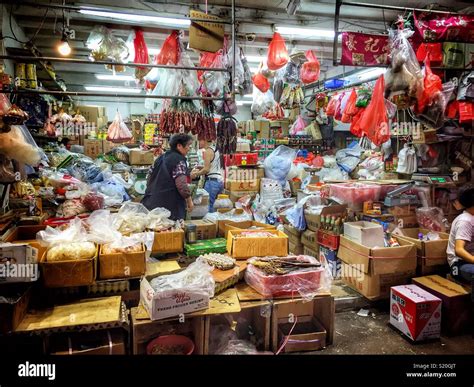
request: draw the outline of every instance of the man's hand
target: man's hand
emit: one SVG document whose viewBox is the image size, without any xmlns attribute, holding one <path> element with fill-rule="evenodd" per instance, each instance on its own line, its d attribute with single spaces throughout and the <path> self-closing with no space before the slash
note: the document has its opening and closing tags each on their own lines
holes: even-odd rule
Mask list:
<svg viewBox="0 0 474 387">
<path fill-rule="evenodd" d="M 192 212 L 194 208 L 194 204 L 191 197 L 189 197 L 186 202 L 187 207 L 187 211 L 190 213 Z"/>
</svg>

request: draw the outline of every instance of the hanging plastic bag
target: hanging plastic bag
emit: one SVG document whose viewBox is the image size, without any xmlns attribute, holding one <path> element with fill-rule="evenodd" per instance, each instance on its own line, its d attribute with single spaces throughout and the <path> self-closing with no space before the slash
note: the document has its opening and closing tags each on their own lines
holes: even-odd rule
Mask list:
<svg viewBox="0 0 474 387">
<path fill-rule="evenodd" d="M 263 75 L 261 71 L 263 65 L 261 62 L 258 72 L 252 78 L 252 82 L 258 90 L 259 90 L 263 93 L 266 93 L 270 88 L 270 83 L 268 79 Z"/>
<path fill-rule="evenodd" d="M 239 90 L 241 95 L 251 94 L 253 89 L 252 76 L 247 60 L 245 56 L 243 56 L 243 52 L 241 49 L 241 56 L 242 54 L 241 60 L 244 71 L 244 80 L 242 84 L 240 85 Z"/>
<path fill-rule="evenodd" d="M 416 54 L 417 58 L 419 62 L 424 62 L 428 55 L 431 62 L 437 63 L 441 63 L 443 60 L 443 54 L 442 47 L 441 43 L 422 43 L 418 48 Z"/>
<path fill-rule="evenodd" d="M 122 119 L 118 109 L 114 120 L 108 129 L 107 136 L 107 140 L 116 143 L 122 143 L 130 141 L 134 137 Z"/>
<path fill-rule="evenodd" d="M 336 103 L 336 110 L 335 114 L 334 119 L 339 121 L 342 119 L 342 115 L 348 101 L 351 93 L 347 92 L 343 92 L 341 97 L 340 97 Z"/>
<path fill-rule="evenodd" d="M 134 59 L 134 63 L 139 64 L 149 64 L 149 58 L 148 49 L 146 43 L 144 39 L 143 31 L 139 29 L 136 29 L 135 32 L 134 47 L 135 55 Z M 147 75 L 151 68 L 143 67 L 136 67 L 135 71 L 135 75 L 137 79 L 142 80 L 146 74 Z"/>
<path fill-rule="evenodd" d="M 352 90 L 348 99 L 344 110 L 342 115 L 341 122 L 345 123 L 349 123 L 352 121 L 352 117 L 358 112 L 359 108 L 356 107 L 357 95 L 357 94 L 354 88 Z"/>
<path fill-rule="evenodd" d="M 403 148 L 398 155 L 398 160 L 397 173 L 408 174 L 413 174 L 417 169 L 417 165 L 416 152 L 414 148 L 405 144 Z"/>
<path fill-rule="evenodd" d="M 258 89 L 254 89 L 253 98 L 253 102 L 251 108 L 251 112 L 256 115 L 262 115 L 271 109 L 275 106 L 275 102 L 273 98 L 272 92 L 269 90 L 264 93 L 260 92 Z"/>
<path fill-rule="evenodd" d="M 388 122 L 388 118 L 385 106 L 384 93 L 384 76 L 382 75 L 377 79 L 371 101 L 360 120 L 360 125 L 367 134 L 367 136 L 375 145 L 379 146 L 385 142 L 390 138 L 390 132 Z"/>
<path fill-rule="evenodd" d="M 304 120 L 300 115 L 291 127 L 289 132 L 290 134 L 295 136 L 302 133 L 306 133 L 305 130 L 305 129 L 307 125 Z"/>
<path fill-rule="evenodd" d="M 303 64 L 300 71 L 300 75 L 301 81 L 305 84 L 316 82 L 319 78 L 320 74 L 320 64 L 316 56 L 312 50 L 308 50 L 304 53 L 308 61 Z"/>
<path fill-rule="evenodd" d="M 161 48 L 159 53 L 155 57 L 155 63 L 163 65 L 175 65 L 178 63 L 179 59 L 180 48 L 178 31 L 173 31 L 166 39 L 163 44 Z"/>
<path fill-rule="evenodd" d="M 205 71 L 202 77 L 204 87 L 209 94 L 213 96 L 223 96 L 226 91 L 225 88 L 228 88 L 228 84 L 230 77 L 229 73 L 226 71 Z M 226 68 L 228 63 L 224 50 L 219 50 L 213 61 L 210 66 L 212 68 Z"/>
<path fill-rule="evenodd" d="M 271 179 L 276 180 L 283 185 L 286 183 L 286 177 L 290 171 L 291 167 L 293 161 L 296 156 L 296 150 L 287 147 L 283 145 L 280 145 L 266 158 L 264 163 L 265 171 L 265 176 Z"/>
<path fill-rule="evenodd" d="M 343 94 L 334 94 L 330 99 L 326 109 L 326 115 L 334 117 L 336 113 L 336 108 L 338 100 L 342 95 Z"/>
<path fill-rule="evenodd" d="M 457 100 L 459 101 L 468 100 L 473 100 L 474 98 L 474 71 L 470 71 L 470 72 L 463 73 L 463 74 L 460 79 L 459 84 L 457 96 Z"/>
<path fill-rule="evenodd" d="M 289 59 L 287 50 L 284 39 L 279 33 L 275 32 L 271 41 L 268 48 L 267 65 L 269 69 L 274 71 L 280 69 L 288 63 Z"/>
<path fill-rule="evenodd" d="M 418 100 L 416 112 L 421 114 L 427 105 L 431 104 L 432 100 L 437 96 L 435 95 L 442 90 L 442 83 L 440 78 L 431 71 L 429 56 L 425 60 L 425 69 L 424 84 L 424 88 L 423 92 Z"/>
</svg>

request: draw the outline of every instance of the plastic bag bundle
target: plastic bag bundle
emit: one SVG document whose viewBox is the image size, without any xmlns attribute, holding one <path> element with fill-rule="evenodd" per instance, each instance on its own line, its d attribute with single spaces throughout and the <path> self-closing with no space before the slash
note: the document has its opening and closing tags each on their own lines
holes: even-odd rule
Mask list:
<svg viewBox="0 0 474 387">
<path fill-rule="evenodd" d="M 100 26 L 98 25 L 93 28 L 86 42 L 86 46 L 92 51 L 89 56 L 92 61 L 104 61 L 109 60 L 120 63 L 125 63 L 131 59 L 130 51 L 127 43 L 120 38 L 115 37 L 109 29 L 104 26 Z M 116 71 L 117 72 L 121 72 L 125 71 L 125 66 L 121 65 L 115 65 L 113 66 L 106 66 L 107 69 Z"/>
<path fill-rule="evenodd" d="M 87 241 L 87 232 L 79 218 L 75 218 L 70 221 L 67 228 L 63 229 L 47 226 L 46 229 L 38 232 L 36 238 L 41 245 L 47 247 L 59 244 L 65 244 L 75 242 L 83 242 Z"/>
<path fill-rule="evenodd" d="M 156 208 L 152 210 L 147 214 L 147 228 L 154 231 L 158 232 L 168 230 L 176 226 L 176 222 L 169 219 L 171 215 L 170 211 L 164 208 Z"/>
<path fill-rule="evenodd" d="M 357 94 L 355 90 L 356 89 L 352 89 L 343 112 L 341 120 L 344 123 L 349 123 L 352 121 L 352 117 L 356 115 L 360 109 L 356 107 L 357 98 Z"/>
<path fill-rule="evenodd" d="M 265 160 L 264 164 L 265 170 L 265 176 L 271 179 L 277 180 L 280 184 L 284 185 L 286 182 L 286 178 L 291 168 L 292 163 L 296 156 L 296 150 L 285 146 L 281 145 L 274 150 Z"/>
<path fill-rule="evenodd" d="M 82 157 L 77 159 L 68 167 L 68 171 L 73 177 L 86 183 L 94 183 L 102 181 L 103 177 L 101 168 L 91 159 L 87 157 Z"/>
<path fill-rule="evenodd" d="M 114 120 L 108 129 L 107 136 L 107 140 L 116 143 L 122 143 L 130 141 L 134 137 L 130 131 L 125 123 L 122 119 L 120 114 L 118 110 L 117 111 Z"/>
<path fill-rule="evenodd" d="M 223 95 L 227 90 L 230 77 L 228 72 L 218 71 L 206 71 L 203 75 L 203 85 L 207 93 L 215 97 Z M 213 61 L 210 66 L 212 68 L 226 68 L 228 64 L 227 58 L 226 54 L 224 50 L 219 50 Z"/>
<path fill-rule="evenodd" d="M 416 111 L 418 113 L 422 113 L 427 105 L 431 105 L 432 101 L 436 98 L 436 94 L 441 92 L 442 88 L 442 83 L 440 78 L 435 74 L 431 70 L 429 56 L 425 60 L 424 90 L 417 102 Z"/>
<path fill-rule="evenodd" d="M 352 172 L 357 166 L 360 162 L 361 152 L 362 154 L 362 149 L 358 145 L 354 147 L 342 149 L 336 152 L 336 159 L 338 164 L 341 168 L 347 172 Z"/>
<path fill-rule="evenodd" d="M 271 41 L 268 48 L 267 64 L 269 69 L 274 71 L 279 69 L 286 65 L 289 61 L 289 57 L 285 42 L 283 38 L 279 33 L 275 32 Z"/>
<path fill-rule="evenodd" d="M 253 99 L 251 107 L 251 112 L 256 116 L 262 115 L 273 108 L 276 104 L 273 98 L 273 93 L 269 90 L 264 93 L 260 92 L 258 88 L 255 88 L 253 94 Z"/>
<path fill-rule="evenodd" d="M 215 281 L 211 273 L 214 267 L 208 265 L 203 259 L 199 258 L 184 270 L 175 274 L 158 276 L 151 281 L 150 286 L 159 294 L 164 293 L 164 297 L 169 291 L 180 290 L 196 293 L 201 293 L 209 296 L 210 298 L 214 296 Z"/>
<path fill-rule="evenodd" d="M 446 220 L 442 209 L 438 207 L 423 207 L 416 209 L 416 215 L 418 223 L 420 227 L 431 231 L 440 232 L 445 232 L 447 220 Z"/>
</svg>

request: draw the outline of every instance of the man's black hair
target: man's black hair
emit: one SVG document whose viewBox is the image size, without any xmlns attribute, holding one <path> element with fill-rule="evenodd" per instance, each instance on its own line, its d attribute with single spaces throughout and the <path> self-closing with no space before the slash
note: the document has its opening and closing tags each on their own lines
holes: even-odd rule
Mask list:
<svg viewBox="0 0 474 387">
<path fill-rule="evenodd" d="M 169 142 L 170 148 L 173 150 L 177 150 L 178 143 L 179 144 L 180 144 L 184 147 L 190 142 L 192 141 L 192 136 L 188 134 L 180 133 L 178 134 L 174 134 L 171 138 Z"/>
<path fill-rule="evenodd" d="M 473 184 L 469 184 L 459 189 L 458 195 L 458 200 L 461 205 L 465 208 L 469 208 L 474 207 L 474 186 Z"/>
</svg>

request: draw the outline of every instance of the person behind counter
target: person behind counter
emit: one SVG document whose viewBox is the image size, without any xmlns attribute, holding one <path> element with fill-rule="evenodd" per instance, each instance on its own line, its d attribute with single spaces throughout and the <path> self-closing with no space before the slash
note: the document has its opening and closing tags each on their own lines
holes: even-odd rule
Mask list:
<svg viewBox="0 0 474 387">
<path fill-rule="evenodd" d="M 205 176 L 205 183 L 204 188 L 209 194 L 209 212 L 214 212 L 214 204 L 217 197 L 224 189 L 223 179 L 220 156 L 219 152 L 211 142 L 204 140 L 199 140 L 199 148 L 204 149 L 203 156 L 204 164 L 202 167 L 193 169 L 191 173 L 191 178 L 194 179 L 200 176 Z"/>
<path fill-rule="evenodd" d="M 186 156 L 190 149 L 192 144 L 192 137 L 187 134 L 174 134 L 169 141 L 170 149 L 162 155 L 155 161 L 148 179 L 146 191 L 142 200 L 142 204 L 149 210 L 159 207 L 167 208 L 171 213 L 171 219 L 176 220 L 185 219 L 185 211 L 191 212 L 193 208 L 193 204 L 189 184 L 189 177 Z"/>
<path fill-rule="evenodd" d="M 456 206 L 464 208 L 464 212 L 453 221 L 451 228 L 447 250 L 448 262 L 450 266 L 452 275 L 459 280 L 469 282 L 474 285 L 474 185 L 467 185 L 459 190 Z"/>
</svg>

